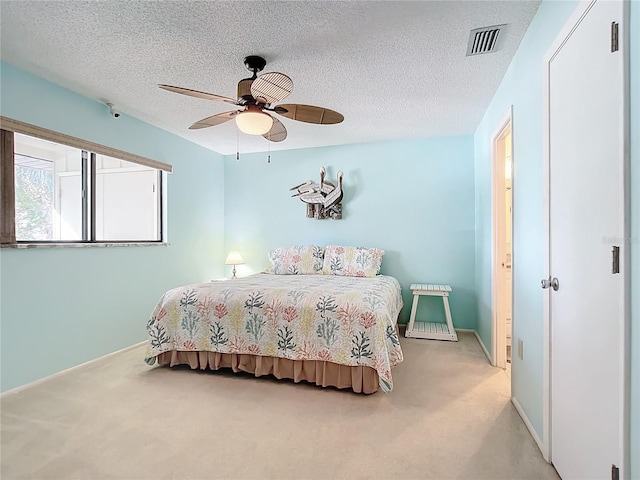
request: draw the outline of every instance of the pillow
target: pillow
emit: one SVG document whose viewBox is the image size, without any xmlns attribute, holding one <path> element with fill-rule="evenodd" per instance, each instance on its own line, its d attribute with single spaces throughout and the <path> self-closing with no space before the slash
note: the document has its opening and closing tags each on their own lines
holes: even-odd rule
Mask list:
<svg viewBox="0 0 640 480">
<path fill-rule="evenodd" d="M 384 253 L 384 250 L 373 248 L 342 246 L 329 245 L 325 249 L 323 268 L 322 274 L 334 275 L 364 277 L 374 277 L 379 273 Z"/>
<path fill-rule="evenodd" d="M 269 258 L 271 262 L 271 267 L 264 271 L 267 273 L 284 275 L 303 274 L 322 274 L 324 249 L 322 247 L 314 245 L 308 245 L 306 246 L 300 246 L 284 247 L 278 248 L 269 252 Z"/>
</svg>

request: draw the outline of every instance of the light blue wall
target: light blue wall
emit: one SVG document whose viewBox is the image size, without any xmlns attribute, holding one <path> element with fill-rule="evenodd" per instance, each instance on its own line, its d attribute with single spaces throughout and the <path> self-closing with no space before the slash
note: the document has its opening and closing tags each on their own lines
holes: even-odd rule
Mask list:
<svg viewBox="0 0 640 480">
<path fill-rule="evenodd" d="M 491 349 L 491 142 L 500 123 L 513 104 L 513 156 L 514 160 L 513 189 L 513 266 L 513 340 L 523 339 L 523 361 L 515 355 L 512 363 L 513 375 L 513 395 L 518 399 L 538 434 L 542 438 L 543 327 L 542 322 L 543 297 L 539 282 L 543 275 L 543 219 L 542 170 L 543 148 L 542 144 L 543 110 L 543 57 L 578 3 L 568 1 L 564 2 L 544 1 L 532 21 L 504 78 L 475 133 L 476 219 L 476 287 L 478 298 L 478 332 L 487 349 Z"/>
<path fill-rule="evenodd" d="M 501 84 L 475 133 L 476 219 L 476 286 L 478 297 L 478 331 L 487 348 L 491 347 L 491 281 L 491 139 L 509 107 L 513 104 L 514 190 L 514 339 L 521 338 L 524 342 L 524 360 L 513 358 L 513 396 L 517 398 L 538 434 L 542 439 L 543 373 L 542 313 L 543 297 L 538 281 L 543 275 L 542 241 L 543 235 L 542 211 L 543 191 L 542 165 L 543 161 L 542 129 L 543 125 L 543 57 L 577 5 L 575 1 L 544 1 L 531 24 Z M 638 87 L 640 83 L 638 60 L 640 56 L 640 2 L 631 2 L 632 16 L 631 80 L 632 90 L 632 245 L 633 251 L 632 288 L 634 292 L 632 306 L 632 419 L 632 478 L 640 478 L 640 405 L 639 386 L 640 314 L 638 305 L 640 276 L 639 231 L 640 150 Z"/>
<path fill-rule="evenodd" d="M 268 267 L 268 252 L 273 248 L 298 244 L 335 244 L 377 247 L 386 250 L 381 272 L 397 277 L 402 284 L 405 304 L 400 321 L 405 322 L 409 313 L 411 297 L 410 284 L 416 282 L 447 283 L 452 285 L 451 307 L 454 324 L 459 328 L 476 328 L 474 284 L 474 204 L 473 138 L 469 136 L 412 140 L 287 151 L 272 153 L 272 163 L 267 165 L 266 154 L 242 155 L 238 162 L 233 155 L 225 157 L 225 210 L 226 250 L 239 250 L 248 264 L 240 268 L 240 275 Z M 327 167 L 329 181 L 335 182 L 338 168 L 344 171 L 343 220 L 316 220 L 306 218 L 306 206 L 298 199 L 290 197 L 289 188 L 307 180 L 319 181 L 320 166 Z M 427 299 L 423 304 L 431 307 L 437 321 L 442 319 L 442 302 L 430 304 Z"/>
<path fill-rule="evenodd" d="M 223 275 L 224 217 L 224 164 L 222 156 L 126 115 L 114 120 L 103 105 L 3 63 L 0 72 L 1 115 L 171 164 L 175 172 L 168 176 L 168 230 L 170 246 L 97 248 L 0 249 L 1 282 L 0 311 L 2 391 L 15 387 L 144 340 L 147 317 L 164 291 L 177 285 L 209 280 Z"/>
</svg>

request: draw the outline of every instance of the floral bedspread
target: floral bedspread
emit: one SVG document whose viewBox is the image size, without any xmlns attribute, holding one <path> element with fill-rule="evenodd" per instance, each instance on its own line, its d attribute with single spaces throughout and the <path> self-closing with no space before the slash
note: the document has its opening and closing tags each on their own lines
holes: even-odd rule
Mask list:
<svg viewBox="0 0 640 480">
<path fill-rule="evenodd" d="M 173 350 L 250 354 L 286 358 L 296 360 L 322 360 L 350 366 L 366 365 L 374 368 L 379 376 L 381 390 L 390 392 L 393 385 L 390 369 L 404 360 L 396 330 L 397 317 L 402 306 L 401 287 L 394 277 L 381 275 L 371 278 L 323 275 L 282 275 L 258 274 L 249 277 L 226 281 L 187 285 L 167 291 L 160 300 L 147 323 L 149 338 L 145 361 L 152 366 L 160 353 Z"/>
</svg>

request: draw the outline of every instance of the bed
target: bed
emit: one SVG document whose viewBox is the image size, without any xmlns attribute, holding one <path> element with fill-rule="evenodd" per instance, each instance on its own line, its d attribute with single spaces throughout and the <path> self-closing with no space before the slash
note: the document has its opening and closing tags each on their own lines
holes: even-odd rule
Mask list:
<svg viewBox="0 0 640 480">
<path fill-rule="evenodd" d="M 393 387 L 391 369 L 403 360 L 397 329 L 397 318 L 403 304 L 399 282 L 393 277 L 384 275 L 369 277 L 315 274 L 309 275 L 277 275 L 270 273 L 260 273 L 245 278 L 181 286 L 165 293 L 156 306 L 147 324 L 148 346 L 145 360 L 148 364 L 173 365 L 186 364 L 193 369 L 216 369 L 225 368 L 252 373 L 256 376 L 268 375 L 341 388 L 349 388 L 358 393 L 390 392 Z"/>
</svg>

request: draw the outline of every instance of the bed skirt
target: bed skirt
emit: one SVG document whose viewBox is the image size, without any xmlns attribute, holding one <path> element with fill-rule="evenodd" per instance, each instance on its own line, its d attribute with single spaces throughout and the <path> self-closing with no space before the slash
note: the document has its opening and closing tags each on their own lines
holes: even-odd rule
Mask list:
<svg viewBox="0 0 640 480">
<path fill-rule="evenodd" d="M 181 351 L 173 350 L 157 355 L 158 365 L 188 365 L 193 369 L 206 369 L 217 370 L 223 368 L 231 368 L 233 372 L 248 372 L 256 376 L 271 375 L 279 379 L 291 379 L 297 383 L 303 380 L 324 387 L 351 388 L 354 392 L 369 394 L 376 392 L 379 386 L 379 378 L 377 373 L 373 368 L 366 366 L 350 366 L 340 365 L 332 362 L 308 360 L 295 360 L 247 354 L 235 354 L 200 351 Z"/>
</svg>

